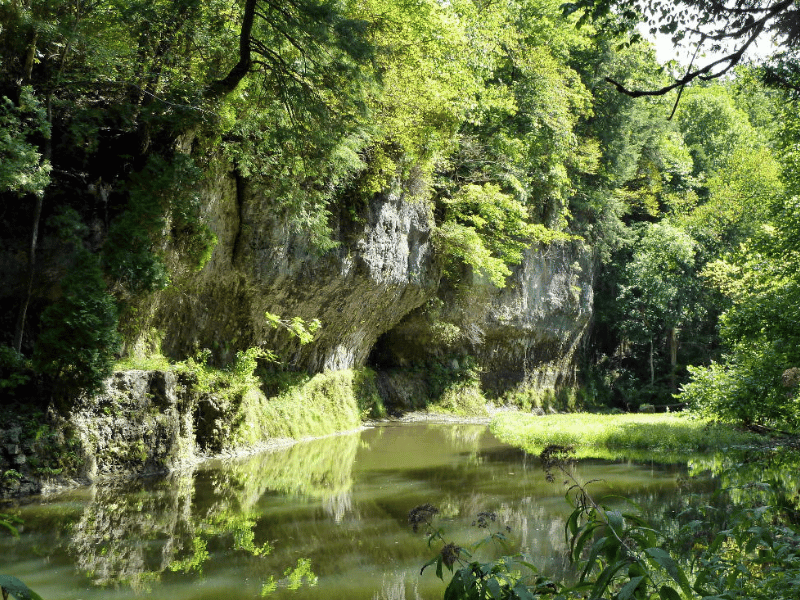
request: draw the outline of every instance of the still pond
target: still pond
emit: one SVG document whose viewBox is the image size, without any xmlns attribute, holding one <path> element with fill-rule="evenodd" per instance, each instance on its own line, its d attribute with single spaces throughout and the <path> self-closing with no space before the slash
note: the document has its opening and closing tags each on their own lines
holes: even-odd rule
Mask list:
<svg viewBox="0 0 800 600">
<path fill-rule="evenodd" d="M 250 599 L 265 597 L 279 599 L 413 600 L 441 598 L 444 587 L 430 568 L 420 576 L 420 568 L 433 554 L 422 531 L 414 533 L 407 523 L 408 511 L 428 502 L 441 509 L 439 521 L 449 539 L 465 545 L 486 533 L 472 525 L 480 511 L 495 512 L 497 530 L 508 528 L 511 547 L 529 553 L 545 572 L 557 574 L 565 568 L 564 520 L 569 513 L 563 482 L 548 483 L 537 458 L 499 442 L 484 425 L 436 423 L 390 423 L 253 456 L 208 462 L 189 473 L 92 486 L 4 509 L 24 519 L 19 538 L 0 535 L 0 573 L 18 576 L 46 600 L 157 598 L 173 600 Z M 592 485 L 595 494 L 615 493 L 633 499 L 652 517 L 678 507 L 686 466 L 584 460 L 574 468 L 579 481 L 600 480 Z"/>
</svg>

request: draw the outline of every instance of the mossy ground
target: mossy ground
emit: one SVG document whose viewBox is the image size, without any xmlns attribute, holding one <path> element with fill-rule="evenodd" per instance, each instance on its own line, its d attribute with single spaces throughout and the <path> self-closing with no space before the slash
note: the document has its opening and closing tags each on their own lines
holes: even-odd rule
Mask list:
<svg viewBox="0 0 800 600">
<path fill-rule="evenodd" d="M 547 446 L 553 444 L 574 447 L 577 457 L 612 458 L 627 458 L 656 457 L 665 461 L 697 453 L 710 452 L 734 446 L 743 446 L 763 443 L 762 437 L 752 433 L 740 431 L 728 426 L 714 423 L 682 413 L 664 414 L 633 414 L 611 415 L 580 413 L 540 416 L 513 413 L 497 415 L 492 421 L 491 428 L 494 434 L 504 442 L 520 447 L 532 454 L 538 454 Z"/>
</svg>

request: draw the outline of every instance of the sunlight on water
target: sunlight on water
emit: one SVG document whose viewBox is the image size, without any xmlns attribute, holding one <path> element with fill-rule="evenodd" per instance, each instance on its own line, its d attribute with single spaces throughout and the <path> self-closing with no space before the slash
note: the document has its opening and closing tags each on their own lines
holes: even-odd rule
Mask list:
<svg viewBox="0 0 800 600">
<path fill-rule="evenodd" d="M 480 533 L 472 524 L 478 512 L 490 509 L 498 515 L 498 527 L 510 526 L 513 545 L 531 554 L 546 573 L 565 569 L 564 519 L 569 511 L 561 484 L 547 484 L 537 459 L 498 442 L 483 425 L 423 424 L 387 424 L 356 433 L 303 443 L 284 450 L 237 459 L 212 461 L 192 472 L 161 478 L 105 483 L 5 509 L 25 519 L 20 538 L 0 537 L 0 572 L 21 578 L 46 599 L 124 599 L 148 596 L 175 600 L 281 598 L 401 600 L 442 598 L 443 585 L 431 571 L 419 576 L 420 566 L 432 556 L 422 532 L 413 533 L 406 521 L 409 509 L 428 501 L 440 508 L 447 536 L 461 544 L 479 539 Z M 669 510 L 681 496 L 676 481 L 686 468 L 593 462 L 582 462 L 575 470 L 581 480 L 601 479 L 593 490 L 631 496 L 651 514 Z"/>
</svg>

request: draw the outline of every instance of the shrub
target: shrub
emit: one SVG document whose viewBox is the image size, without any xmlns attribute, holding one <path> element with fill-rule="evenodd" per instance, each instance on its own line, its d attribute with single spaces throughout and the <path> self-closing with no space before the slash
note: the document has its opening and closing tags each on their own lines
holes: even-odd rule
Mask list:
<svg viewBox="0 0 800 600">
<path fill-rule="evenodd" d="M 76 397 L 81 393 L 94 394 L 101 390 L 104 379 L 112 374 L 114 355 L 118 351 L 120 340 L 117 331 L 117 311 L 114 301 L 107 292 L 97 258 L 88 251 L 82 248 L 77 251 L 74 265 L 62 282 L 62 296 L 43 312 L 41 320 L 41 333 L 38 338 L 32 360 L 35 369 L 51 379 L 52 389 L 60 401 Z"/>
<path fill-rule="evenodd" d="M 0 390 L 5 395 L 9 395 L 13 394 L 15 389 L 27 383 L 30 377 L 24 356 L 9 346 L 0 345 Z"/>
</svg>

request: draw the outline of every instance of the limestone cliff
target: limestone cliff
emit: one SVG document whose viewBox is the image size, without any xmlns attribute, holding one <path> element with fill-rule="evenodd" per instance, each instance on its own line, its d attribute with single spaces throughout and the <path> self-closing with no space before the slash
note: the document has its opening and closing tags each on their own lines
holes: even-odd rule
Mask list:
<svg viewBox="0 0 800 600">
<path fill-rule="evenodd" d="M 229 173 L 219 177 L 217 186 L 207 191 L 206 218 L 219 239 L 210 262 L 198 273 L 182 273 L 170 289 L 153 295 L 142 305 L 131 327 L 131 350 L 147 345 L 149 337 L 157 337 L 165 354 L 182 357 L 199 348 L 210 348 L 221 362 L 230 360 L 235 351 L 255 345 L 266 345 L 293 366 L 313 372 L 343 369 L 363 365 L 378 337 L 435 294 L 439 278 L 432 241 L 432 219 L 427 203 L 410 201 L 392 193 L 375 197 L 355 220 L 335 228 L 336 248 L 320 254 L 306 234 L 295 231 L 270 199 L 253 190 Z M 320 320 L 323 326 L 312 344 L 302 347 L 283 332 L 271 330 L 264 317 L 266 311 L 285 316 Z"/>
<path fill-rule="evenodd" d="M 201 348 L 210 348 L 219 362 L 228 362 L 236 351 L 258 344 L 272 349 L 292 367 L 313 372 L 360 367 L 373 360 L 379 365 L 401 366 L 431 358 L 465 353 L 480 361 L 485 388 L 497 394 L 523 385 L 552 388 L 575 383 L 575 351 L 591 318 L 593 263 L 590 251 L 575 244 L 559 244 L 529 250 L 502 290 L 468 273 L 456 291 L 441 277 L 434 240 L 434 219 L 426 202 L 407 199 L 399 192 L 375 196 L 354 219 L 339 219 L 333 231 L 338 247 L 320 254 L 306 234 L 293 230 L 275 203 L 228 172 L 216 177 L 216 185 L 206 191 L 206 218 L 219 239 L 210 262 L 198 273 L 185 272 L 174 278 L 173 287 L 148 297 L 129 326 L 129 351 L 145 350 L 148 343 L 158 341 L 165 354 L 181 358 Z M 263 316 L 266 311 L 286 316 L 321 320 L 322 327 L 311 344 L 303 346 L 284 332 L 271 329 Z"/>
<path fill-rule="evenodd" d="M 511 391 L 529 388 L 553 391 L 576 383 L 577 358 L 576 354 L 592 316 L 594 270 L 592 256 L 585 248 L 571 243 L 527 250 L 523 263 L 516 268 L 503 289 L 499 289 L 475 276 L 467 277 L 458 289 L 442 287 L 436 300 L 413 312 L 380 340 L 375 353 L 377 362 L 386 367 L 404 367 L 430 356 L 449 359 L 455 369 L 464 356 L 476 360 L 483 389 L 496 397 Z"/>
</svg>

